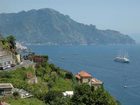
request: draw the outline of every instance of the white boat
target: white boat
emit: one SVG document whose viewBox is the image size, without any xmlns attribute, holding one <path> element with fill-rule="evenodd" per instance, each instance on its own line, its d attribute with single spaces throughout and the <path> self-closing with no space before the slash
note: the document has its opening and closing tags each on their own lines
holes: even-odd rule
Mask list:
<svg viewBox="0 0 140 105">
<path fill-rule="evenodd" d="M 117 55 L 114 59 L 114 61 L 122 63 L 129 63 L 130 61 L 128 57 L 128 53 L 122 50 L 120 50 L 118 56 Z"/>
<path fill-rule="evenodd" d="M 127 88 L 129 86 L 124 85 L 123 88 Z"/>
<path fill-rule="evenodd" d="M 123 56 L 117 56 L 114 60 L 114 61 L 124 63 L 129 63 L 130 61 L 127 57 Z"/>
</svg>

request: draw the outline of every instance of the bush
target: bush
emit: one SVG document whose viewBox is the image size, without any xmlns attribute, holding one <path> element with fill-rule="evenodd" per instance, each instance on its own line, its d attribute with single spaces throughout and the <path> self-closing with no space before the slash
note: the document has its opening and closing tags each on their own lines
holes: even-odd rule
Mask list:
<svg viewBox="0 0 140 105">
<path fill-rule="evenodd" d="M 13 95 L 16 100 L 20 95 L 19 92 L 15 91 L 14 93 L 13 91 Z"/>
<path fill-rule="evenodd" d="M 65 78 L 69 79 L 73 79 L 73 75 L 72 72 L 68 72 L 65 74 Z"/>
<path fill-rule="evenodd" d="M 44 98 L 45 102 L 45 103 L 49 103 L 50 104 L 51 103 L 58 98 L 62 98 L 63 94 L 62 96 L 62 92 L 56 91 L 49 91 L 45 96 Z"/>
</svg>

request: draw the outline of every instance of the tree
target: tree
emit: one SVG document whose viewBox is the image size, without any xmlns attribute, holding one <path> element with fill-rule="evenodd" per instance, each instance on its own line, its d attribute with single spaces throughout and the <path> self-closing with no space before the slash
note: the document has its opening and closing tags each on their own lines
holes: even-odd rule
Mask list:
<svg viewBox="0 0 140 105">
<path fill-rule="evenodd" d="M 0 44 L 1 44 L 3 49 L 7 50 L 12 56 L 16 58 L 15 55 L 16 53 L 17 55 L 16 48 L 16 43 L 15 42 L 16 40 L 14 36 L 11 35 L 5 38 L 2 38 L 0 41 L 1 41 Z"/>
<path fill-rule="evenodd" d="M 69 79 L 73 79 L 73 75 L 72 72 L 66 72 L 65 77 L 65 78 Z"/>
<path fill-rule="evenodd" d="M 51 70 L 57 72 L 58 70 L 54 64 L 50 64 L 50 68 L 53 69 Z"/>
<path fill-rule="evenodd" d="M 50 105 L 73 105 L 71 101 L 70 97 L 57 97 L 55 100 L 51 101 Z"/>
<path fill-rule="evenodd" d="M 16 45 L 15 41 L 16 41 L 15 37 L 11 35 L 7 37 L 6 40 L 10 45 L 10 49 L 15 49 L 16 48 L 15 44 Z"/>
<path fill-rule="evenodd" d="M 47 62 L 49 58 L 48 55 L 44 55 L 42 56 L 45 60 L 45 62 Z"/>
<path fill-rule="evenodd" d="M 13 91 L 13 95 L 16 100 L 20 95 L 19 92 L 15 91 L 14 93 Z"/>
<path fill-rule="evenodd" d="M 51 103 L 59 97 L 59 98 L 63 98 L 61 97 L 63 96 L 61 92 L 57 91 L 50 91 L 45 95 L 44 99 L 46 104 L 48 103 L 49 105 Z"/>
<path fill-rule="evenodd" d="M 93 86 L 89 86 L 88 84 L 83 84 L 76 86 L 75 90 L 74 95 L 72 98 L 72 101 L 74 105 L 117 105 L 116 100 L 112 97 L 111 97 L 109 93 L 105 91 L 103 87 L 99 88 L 96 90 L 94 90 Z"/>
<path fill-rule="evenodd" d="M 63 92 L 55 91 L 49 91 L 46 95 L 44 99 L 45 99 L 45 103 L 48 105 L 72 105 L 72 103 L 70 97 L 64 97 L 62 93 Z"/>
<path fill-rule="evenodd" d="M 92 93 L 90 86 L 87 84 L 81 84 L 83 85 L 79 85 L 75 87 L 74 96 L 73 95 L 72 100 L 74 104 L 75 105 L 92 105 L 91 102 L 91 97 L 90 97 Z"/>
</svg>

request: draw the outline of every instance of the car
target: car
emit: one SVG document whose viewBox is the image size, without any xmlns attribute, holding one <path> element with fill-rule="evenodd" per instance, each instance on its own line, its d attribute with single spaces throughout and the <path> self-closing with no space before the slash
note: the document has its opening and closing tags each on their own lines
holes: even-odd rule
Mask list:
<svg viewBox="0 0 140 105">
<path fill-rule="evenodd" d="M 11 67 L 15 67 L 16 65 L 15 64 L 11 64 Z"/>
</svg>

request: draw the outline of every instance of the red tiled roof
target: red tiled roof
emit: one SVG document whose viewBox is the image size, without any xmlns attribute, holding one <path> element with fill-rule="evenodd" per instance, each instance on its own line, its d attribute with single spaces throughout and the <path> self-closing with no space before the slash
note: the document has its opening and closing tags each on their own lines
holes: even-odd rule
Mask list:
<svg viewBox="0 0 140 105">
<path fill-rule="evenodd" d="M 77 74 L 81 77 L 88 78 L 92 77 L 91 74 L 88 73 L 84 71 L 81 71 Z"/>
</svg>

